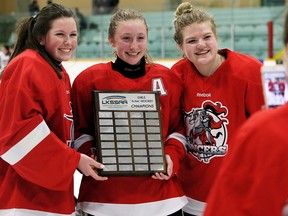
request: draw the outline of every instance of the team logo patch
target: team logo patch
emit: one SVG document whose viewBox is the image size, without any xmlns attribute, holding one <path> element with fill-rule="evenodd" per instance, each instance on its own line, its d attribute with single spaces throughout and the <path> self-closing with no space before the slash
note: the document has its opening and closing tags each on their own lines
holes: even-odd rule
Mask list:
<svg viewBox="0 0 288 216">
<path fill-rule="evenodd" d="M 188 144 L 187 148 L 198 160 L 208 164 L 213 157 L 222 156 L 226 154 L 228 146 L 226 142 L 227 140 L 227 124 L 229 124 L 227 117 L 228 112 L 227 108 L 218 102 L 214 103 L 210 101 L 204 101 L 201 108 L 196 108 L 192 109 L 190 113 L 185 113 L 184 120 L 185 120 Z"/>
</svg>

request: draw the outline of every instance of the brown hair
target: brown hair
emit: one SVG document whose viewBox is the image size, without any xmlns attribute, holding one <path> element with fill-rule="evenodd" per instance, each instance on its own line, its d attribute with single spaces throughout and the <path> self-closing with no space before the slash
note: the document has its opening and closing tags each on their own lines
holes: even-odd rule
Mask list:
<svg viewBox="0 0 288 216">
<path fill-rule="evenodd" d="M 216 25 L 212 16 L 203 10 L 195 8 L 191 3 L 187 2 L 182 2 L 177 8 L 175 12 L 175 17 L 173 22 L 174 24 L 174 28 L 175 32 L 174 35 L 174 39 L 177 44 L 182 44 L 183 42 L 182 30 L 187 26 L 192 24 L 195 23 L 210 22 L 212 30 L 213 34 L 214 33 L 215 37 L 217 37 L 216 29 Z"/>
<path fill-rule="evenodd" d="M 17 39 L 14 50 L 9 61 L 10 61 L 25 50 L 28 49 L 32 49 L 38 51 L 41 55 L 53 68 L 61 79 L 61 69 L 58 63 L 49 57 L 45 49 L 45 47 L 40 45 L 37 39 L 42 36 L 46 36 L 46 35 L 51 28 L 53 21 L 63 17 L 74 18 L 77 25 L 77 22 L 75 16 L 72 10 L 68 8 L 62 7 L 64 6 L 58 4 L 52 3 L 43 8 L 38 14 L 31 17 L 21 19 L 17 22 L 16 27 Z"/>
</svg>

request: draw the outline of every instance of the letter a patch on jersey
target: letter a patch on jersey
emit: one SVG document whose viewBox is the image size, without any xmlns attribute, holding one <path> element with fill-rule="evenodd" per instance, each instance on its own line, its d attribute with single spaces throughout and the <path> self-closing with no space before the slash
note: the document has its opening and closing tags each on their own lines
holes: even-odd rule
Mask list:
<svg viewBox="0 0 288 216">
<path fill-rule="evenodd" d="M 161 78 L 155 78 L 157 79 L 153 79 L 152 82 L 152 90 L 155 91 L 159 91 L 160 93 L 160 95 L 167 95 L 167 92 L 164 86 L 163 82 Z"/>
</svg>

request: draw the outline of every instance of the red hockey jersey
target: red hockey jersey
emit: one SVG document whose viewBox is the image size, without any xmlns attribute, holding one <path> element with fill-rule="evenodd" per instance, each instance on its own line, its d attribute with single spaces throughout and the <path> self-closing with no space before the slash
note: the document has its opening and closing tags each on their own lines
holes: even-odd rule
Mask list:
<svg viewBox="0 0 288 216">
<path fill-rule="evenodd" d="M 185 155 L 185 139 L 183 131 L 178 131 L 178 127 L 183 129 L 180 106 L 180 99 L 182 91 L 182 87 L 180 79 L 167 68 L 158 64 L 146 65 L 146 74 L 140 78 L 132 79 L 127 78 L 117 71 L 112 70 L 112 62 L 92 66 L 81 73 L 75 80 L 72 87 L 72 100 L 74 116 L 75 136 L 76 141 L 75 146 L 79 151 L 88 153 L 94 139 L 94 133 L 92 95 L 92 90 L 101 90 L 150 91 L 155 90 L 160 91 L 160 106 L 162 118 L 163 136 L 166 141 L 165 146 L 165 153 L 170 155 L 173 162 L 173 167 L 174 173 L 178 170 L 180 161 Z M 78 199 L 79 205 L 82 210 L 93 215 L 109 215 L 113 216 L 122 215 L 130 216 L 141 215 L 168 215 L 182 208 L 188 202 L 175 175 L 170 180 L 166 181 L 156 180 L 149 176 L 145 177 L 111 177 L 106 181 L 96 181 L 89 177 L 83 176 Z M 167 139 L 168 134 L 170 138 Z"/>
<path fill-rule="evenodd" d="M 253 113 L 260 109 L 264 104 L 264 99 L 260 72 L 261 62 L 252 57 L 225 49 L 220 51 L 227 58 L 211 77 L 203 77 L 190 62 L 188 59 L 179 60 L 171 69 L 180 76 L 184 83 L 184 92 L 182 101 L 182 105 L 184 112 L 184 119 L 186 127 L 186 135 L 189 143 L 188 148 L 190 152 L 181 165 L 179 173 L 179 178 L 185 192 L 188 197 L 189 202 L 184 208 L 185 212 L 196 215 L 201 215 L 205 206 L 205 201 L 223 161 L 230 148 L 234 147 L 229 141 L 240 125 Z"/>
<path fill-rule="evenodd" d="M 287 207 L 288 195 L 288 189 L 287 185 L 288 179 L 288 161 L 287 159 L 288 145 L 286 130 L 288 119 L 288 105 L 284 105 L 276 109 L 261 111 L 249 118 L 245 123 L 238 131 L 236 135 L 232 140 L 234 145 L 223 163 L 218 176 L 207 200 L 207 206 L 204 216 L 244 216 L 249 215 L 254 216 L 281 216 L 288 215 Z"/>
<path fill-rule="evenodd" d="M 0 88 L 0 192 L 0 215 L 15 215 L 19 216 L 34 215 L 71 215 L 75 210 L 75 206 L 73 188 L 73 175 L 80 159 L 80 154 L 68 146 L 70 139 L 72 120 L 73 122 L 70 103 L 70 91 L 71 89 L 69 77 L 63 68 L 63 78 L 59 79 L 56 73 L 53 69 L 36 51 L 26 50 L 11 61 L 4 71 Z"/>
</svg>

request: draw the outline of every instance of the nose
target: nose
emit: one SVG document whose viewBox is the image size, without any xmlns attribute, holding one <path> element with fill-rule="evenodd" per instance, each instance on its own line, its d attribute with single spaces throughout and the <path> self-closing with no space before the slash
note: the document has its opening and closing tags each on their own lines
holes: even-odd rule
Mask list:
<svg viewBox="0 0 288 216">
<path fill-rule="evenodd" d="M 64 43 L 66 44 L 70 44 L 72 41 L 74 39 L 69 36 L 65 36 L 64 39 Z"/>
<path fill-rule="evenodd" d="M 133 50 L 137 45 L 137 42 L 134 38 L 132 41 L 131 39 L 130 48 L 131 49 Z"/>
<path fill-rule="evenodd" d="M 200 48 L 204 46 L 205 45 L 205 41 L 201 39 L 200 39 L 197 44 L 197 48 Z"/>
</svg>

